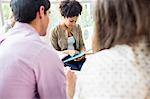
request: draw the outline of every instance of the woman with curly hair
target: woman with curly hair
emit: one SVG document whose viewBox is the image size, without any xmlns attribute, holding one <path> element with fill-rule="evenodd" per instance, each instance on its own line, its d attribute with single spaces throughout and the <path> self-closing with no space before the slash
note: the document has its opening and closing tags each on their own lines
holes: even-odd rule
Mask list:
<svg viewBox="0 0 150 99">
<path fill-rule="evenodd" d="M 76 24 L 76 23 L 78 19 L 79 15 L 81 15 L 82 10 L 82 6 L 81 5 L 78 1 L 74 0 L 64 0 L 60 2 L 60 8 L 59 6 L 61 14 L 62 15 L 64 19 L 62 23 L 58 25 L 52 30 L 51 37 L 51 42 L 53 47 L 58 51 L 60 51 L 64 53 L 72 56 L 73 55 L 85 50 L 85 47 L 83 42 L 82 33 L 81 29 L 79 24 Z"/>
</svg>

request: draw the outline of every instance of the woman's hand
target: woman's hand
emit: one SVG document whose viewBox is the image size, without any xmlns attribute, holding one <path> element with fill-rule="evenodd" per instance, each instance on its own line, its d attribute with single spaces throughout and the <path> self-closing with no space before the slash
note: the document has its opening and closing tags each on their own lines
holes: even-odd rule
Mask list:
<svg viewBox="0 0 150 99">
<path fill-rule="evenodd" d="M 61 52 L 65 53 L 63 54 L 67 54 L 71 56 L 75 56 L 74 55 L 79 53 L 79 51 L 75 50 L 66 50 Z"/>
<path fill-rule="evenodd" d="M 75 61 L 79 61 L 85 58 L 85 56 L 86 55 L 82 56 L 74 60 Z"/>
</svg>

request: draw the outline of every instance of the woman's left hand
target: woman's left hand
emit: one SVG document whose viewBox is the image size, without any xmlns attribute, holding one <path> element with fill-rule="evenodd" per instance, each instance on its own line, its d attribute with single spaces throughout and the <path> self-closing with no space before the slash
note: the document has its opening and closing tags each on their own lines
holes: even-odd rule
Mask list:
<svg viewBox="0 0 150 99">
<path fill-rule="evenodd" d="M 71 56 L 75 56 L 74 55 L 79 53 L 79 51 L 75 50 L 66 50 L 62 52 Z"/>
</svg>

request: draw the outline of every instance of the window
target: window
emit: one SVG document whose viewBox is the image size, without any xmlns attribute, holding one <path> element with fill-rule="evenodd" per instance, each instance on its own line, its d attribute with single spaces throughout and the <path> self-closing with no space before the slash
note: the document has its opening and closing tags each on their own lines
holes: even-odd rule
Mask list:
<svg viewBox="0 0 150 99">
<path fill-rule="evenodd" d="M 90 26 L 93 22 L 94 21 L 90 19 L 92 19 L 92 13 L 91 15 L 92 10 L 91 1 L 87 0 L 79 0 L 81 3 L 83 7 L 82 15 L 80 16 L 78 22 L 81 26 L 82 27 L 86 27 Z M 11 15 L 11 11 L 9 2 L 11 1 L 9 0 L 1 0 L 0 5 L 0 17 L 1 15 L 0 21 L 1 19 L 0 23 L 1 22 L 0 24 L 3 25 L 10 19 Z M 59 0 L 50 0 L 51 2 L 51 14 L 50 18 L 51 22 L 51 27 L 55 26 L 56 25 L 60 22 L 62 18 L 59 11 Z"/>
</svg>

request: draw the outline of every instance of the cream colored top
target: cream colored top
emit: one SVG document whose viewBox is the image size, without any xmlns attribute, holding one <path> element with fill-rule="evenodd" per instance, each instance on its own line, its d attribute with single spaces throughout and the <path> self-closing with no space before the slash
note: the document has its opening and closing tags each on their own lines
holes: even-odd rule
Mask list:
<svg viewBox="0 0 150 99">
<path fill-rule="evenodd" d="M 144 43 L 141 43 L 133 50 L 130 46 L 126 45 L 118 45 L 110 49 L 99 52 L 88 57 L 84 65 L 83 66 L 81 71 L 78 76 L 77 81 L 76 90 L 75 94 L 74 99 L 150 99 L 150 95 L 149 97 L 150 92 L 149 87 L 150 89 L 150 53 L 146 48 Z"/>
</svg>

